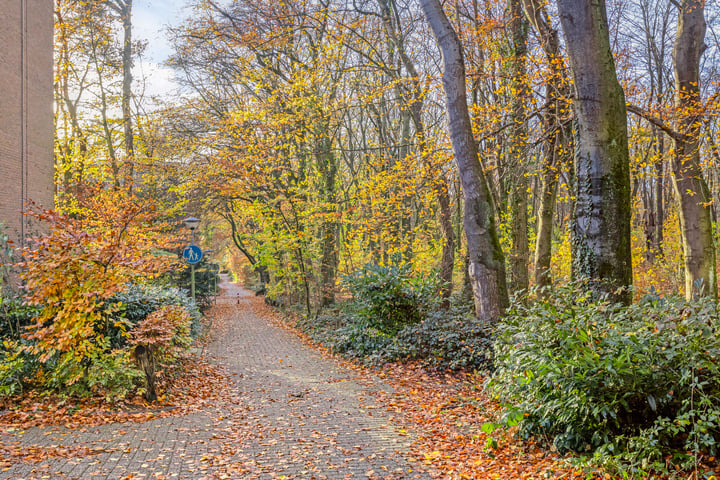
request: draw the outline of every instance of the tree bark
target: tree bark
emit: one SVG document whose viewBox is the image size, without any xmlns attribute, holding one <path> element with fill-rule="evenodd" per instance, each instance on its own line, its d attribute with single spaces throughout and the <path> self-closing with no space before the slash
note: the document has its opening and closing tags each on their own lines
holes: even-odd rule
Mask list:
<svg viewBox="0 0 720 480">
<path fill-rule="evenodd" d="M 438 0 L 421 0 L 421 5 L 442 53 L 444 69 L 443 79 L 452 145 L 462 184 L 465 205 L 464 224 L 467 239 L 469 260 L 468 271 L 473 290 L 476 313 L 480 320 L 497 321 L 509 303 L 506 284 L 504 258 L 497 236 L 491 198 L 486 179 L 480 165 L 477 145 L 473 136 L 468 110 L 464 60 L 460 41 L 456 32 L 448 20 Z"/>
<path fill-rule="evenodd" d="M 553 28 L 548 18 L 545 4 L 537 0 L 523 0 L 523 7 L 530 23 L 537 32 L 548 64 L 549 72 L 545 82 L 546 102 L 543 120 L 544 137 L 540 201 L 537 216 L 536 246 L 534 256 L 534 276 L 535 284 L 539 289 L 552 286 L 551 266 L 553 221 L 558 185 L 559 173 L 562 163 L 562 157 L 567 155 L 567 145 L 563 122 L 566 116 L 563 112 L 569 109 L 563 97 L 567 92 L 566 69 L 560 50 L 559 35 L 557 30 Z"/>
<path fill-rule="evenodd" d="M 654 131 L 654 140 L 657 160 L 654 162 L 655 176 L 655 180 L 653 196 L 653 208 L 655 216 L 654 221 L 653 244 L 653 255 L 658 254 L 662 254 L 663 234 L 663 229 L 665 217 L 664 210 L 663 194 L 665 189 L 664 186 L 664 161 L 665 149 L 664 134 L 655 128 Z"/>
<path fill-rule="evenodd" d="M 137 345 L 134 350 L 134 355 L 138 364 L 145 374 L 147 388 L 144 397 L 149 402 L 154 402 L 157 400 L 156 383 L 156 363 L 151 346 Z"/>
<path fill-rule="evenodd" d="M 123 24 L 123 30 L 122 69 L 123 73 L 122 92 L 122 102 L 123 130 L 125 150 L 125 169 L 126 173 L 125 184 L 131 189 L 134 182 L 134 136 L 132 126 L 132 113 L 131 109 L 132 83 L 133 79 L 132 72 L 133 65 L 132 50 L 132 0 L 124 0 L 125 3 L 118 1 L 119 9 Z"/>
<path fill-rule="evenodd" d="M 422 87 L 419 73 L 406 51 L 399 20 L 396 1 L 392 0 L 378 0 L 383 16 L 383 23 L 387 34 L 397 54 L 409 77 L 409 83 L 407 97 L 407 109 L 414 126 L 418 144 L 417 150 L 423 163 L 429 165 L 430 150 L 428 147 L 425 126 L 422 116 L 425 94 Z M 451 202 L 447 179 L 443 176 L 432 180 L 433 190 L 438 200 L 440 226 L 444 239 L 439 270 L 439 276 L 442 283 L 440 293 L 443 299 L 442 308 L 450 308 L 450 298 L 453 288 L 453 273 L 455 257 L 456 238 L 452 223 L 451 212 Z M 401 81 L 401 75 L 398 67 L 397 78 Z"/>
<path fill-rule="evenodd" d="M 513 57 L 512 62 L 512 85 L 513 89 L 512 110 L 511 144 L 509 152 L 510 158 L 509 166 L 513 164 L 510 200 L 512 247 L 510 258 L 510 285 L 513 292 L 527 291 L 529 287 L 529 252 L 527 210 L 528 206 L 528 186 L 526 172 L 526 162 L 524 158 L 527 153 L 527 99 L 529 95 L 526 74 L 527 65 L 526 58 L 527 50 L 528 22 L 523 12 L 520 0 L 509 0 L 510 28 L 512 36 Z"/>
<path fill-rule="evenodd" d="M 614 61 L 609 41 L 605 0 L 558 0 L 558 8 L 574 82 L 574 105 L 578 126 L 578 134 L 575 166 L 576 180 L 575 194 L 576 198 L 572 229 L 573 275 L 578 279 L 588 281 L 590 288 L 599 294 L 607 294 L 614 300 L 629 303 L 631 298 L 632 271 L 630 236 L 630 186 L 626 110 L 624 93 L 617 79 Z"/>
<path fill-rule="evenodd" d="M 715 268 L 715 251 L 712 232 L 711 213 L 712 203 L 700 164 L 700 137 L 702 126 L 702 116 L 700 100 L 700 59 L 706 47 L 704 40 L 706 29 L 703 0 L 683 0 L 680 4 L 676 37 L 673 51 L 675 90 L 675 106 L 678 113 L 678 135 L 674 137 L 675 151 L 673 162 L 673 185 L 680 204 L 680 221 L 682 234 L 685 270 L 685 293 L 688 300 L 697 294 L 717 298 L 717 282 Z"/>
<path fill-rule="evenodd" d="M 323 121 L 323 126 L 317 131 L 318 137 L 319 151 L 316 159 L 321 177 L 322 200 L 325 204 L 327 218 L 323 220 L 321 228 L 321 242 L 322 256 L 320 268 L 321 278 L 321 290 L 320 307 L 326 307 L 335 304 L 335 289 L 338 260 L 337 244 L 338 224 L 334 217 L 335 213 L 332 209 L 336 203 L 336 191 L 337 163 L 332 150 L 332 141 L 330 137 L 329 126 Z"/>
</svg>

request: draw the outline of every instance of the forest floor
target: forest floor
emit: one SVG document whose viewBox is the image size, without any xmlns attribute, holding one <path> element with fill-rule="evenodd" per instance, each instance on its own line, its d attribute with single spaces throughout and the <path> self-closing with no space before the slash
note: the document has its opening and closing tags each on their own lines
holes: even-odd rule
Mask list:
<svg viewBox="0 0 720 480">
<path fill-rule="evenodd" d="M 587 479 L 603 477 L 570 468 L 565 460 L 539 444 L 517 441 L 506 431 L 490 441 L 480 427 L 497 413 L 498 405 L 482 393 L 483 378 L 473 374 L 453 374 L 429 371 L 418 365 L 392 365 L 379 369 L 368 369 L 340 359 L 319 347 L 286 324 L 251 293 L 224 280 L 216 306 L 208 317 L 213 320 L 207 340 L 175 375 L 175 380 L 157 404 L 147 405 L 139 400 L 113 404 L 92 398 L 83 402 L 28 395 L 0 408 L 0 479 L 344 479 L 348 478 L 421 479 L 439 478 L 494 479 Z"/>
</svg>

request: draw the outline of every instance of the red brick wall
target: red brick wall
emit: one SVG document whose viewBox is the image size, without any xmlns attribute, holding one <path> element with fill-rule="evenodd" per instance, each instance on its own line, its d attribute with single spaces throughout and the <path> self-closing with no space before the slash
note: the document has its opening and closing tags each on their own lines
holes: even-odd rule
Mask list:
<svg viewBox="0 0 720 480">
<path fill-rule="evenodd" d="M 5 222 L 7 232 L 17 241 L 21 231 L 23 200 L 23 183 L 26 190 L 26 197 L 48 207 L 53 207 L 54 199 L 53 128 L 53 2 L 49 0 L 14 0 L 5 3 L 0 20 L 0 221 Z M 26 13 L 25 31 L 23 36 L 23 4 Z M 23 156 L 25 156 L 26 174 L 23 182 Z"/>
</svg>

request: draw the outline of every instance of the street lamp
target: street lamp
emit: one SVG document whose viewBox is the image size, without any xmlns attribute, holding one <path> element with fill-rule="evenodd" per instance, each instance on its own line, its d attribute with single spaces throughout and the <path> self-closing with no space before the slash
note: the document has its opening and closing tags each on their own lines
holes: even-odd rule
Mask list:
<svg viewBox="0 0 720 480">
<path fill-rule="evenodd" d="M 191 231 L 192 237 L 192 244 L 194 244 L 195 231 L 199 225 L 200 223 L 200 219 L 192 216 L 189 217 L 183 220 L 184 223 L 187 228 Z"/>
<path fill-rule="evenodd" d="M 195 264 L 199 262 L 202 258 L 202 250 L 195 245 L 195 232 L 199 225 L 200 219 L 192 216 L 183 220 L 184 224 L 191 232 L 191 244 L 183 250 L 183 256 L 188 264 L 189 262 L 191 269 L 191 295 L 194 302 L 196 301 L 195 288 Z"/>
</svg>

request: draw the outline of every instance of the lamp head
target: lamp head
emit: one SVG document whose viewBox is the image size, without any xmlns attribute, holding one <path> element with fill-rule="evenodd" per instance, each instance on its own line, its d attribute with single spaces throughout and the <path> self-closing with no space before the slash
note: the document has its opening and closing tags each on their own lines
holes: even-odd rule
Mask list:
<svg viewBox="0 0 720 480">
<path fill-rule="evenodd" d="M 200 222 L 200 219 L 192 216 L 183 220 L 183 221 L 185 225 L 190 231 L 194 231 L 198 226 Z"/>
</svg>

